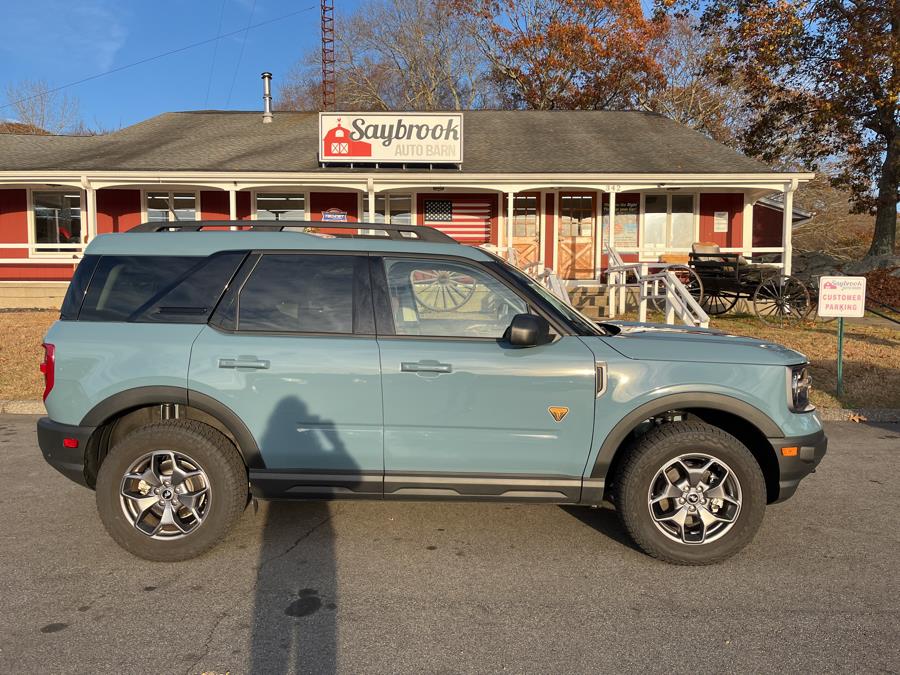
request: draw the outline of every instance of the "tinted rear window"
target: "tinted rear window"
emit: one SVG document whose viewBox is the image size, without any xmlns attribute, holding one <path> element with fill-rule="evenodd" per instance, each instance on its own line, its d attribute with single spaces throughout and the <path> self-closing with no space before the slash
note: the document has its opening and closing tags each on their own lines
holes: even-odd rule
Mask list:
<svg viewBox="0 0 900 675">
<path fill-rule="evenodd" d="M 96 264 L 77 319 L 85 321 L 148 321 L 178 323 L 201 323 L 206 321 L 215 304 L 245 255 L 240 252 L 230 252 L 209 257 L 167 256 L 102 256 Z"/>
<path fill-rule="evenodd" d="M 85 256 L 78 265 L 74 273 L 61 307 L 60 319 L 65 320 L 73 320 L 77 319 L 86 293 L 93 274 L 101 256 Z"/>
</svg>

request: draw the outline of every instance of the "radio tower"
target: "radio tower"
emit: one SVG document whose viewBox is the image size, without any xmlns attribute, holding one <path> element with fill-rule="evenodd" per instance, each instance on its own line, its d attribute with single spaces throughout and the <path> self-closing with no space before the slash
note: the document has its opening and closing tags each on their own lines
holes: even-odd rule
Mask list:
<svg viewBox="0 0 900 675">
<path fill-rule="evenodd" d="M 322 62 L 322 111 L 334 110 L 335 105 L 335 56 L 334 33 L 334 0 L 321 0 L 321 36 L 322 44 L 321 48 Z"/>
</svg>

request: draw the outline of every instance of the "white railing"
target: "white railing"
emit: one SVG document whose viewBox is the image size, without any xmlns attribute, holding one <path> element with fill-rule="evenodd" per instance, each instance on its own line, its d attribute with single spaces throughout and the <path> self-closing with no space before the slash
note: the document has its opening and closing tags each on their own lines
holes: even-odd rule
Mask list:
<svg viewBox="0 0 900 675">
<path fill-rule="evenodd" d="M 555 296 L 572 306 L 572 302 L 566 286 L 559 278 L 557 274 L 549 267 L 545 267 L 539 262 L 525 264 L 521 269 L 537 280 Z"/>
<path fill-rule="evenodd" d="M 665 304 L 665 323 L 674 324 L 677 319 L 686 325 L 704 327 L 709 326 L 709 317 L 674 273 L 666 269 L 667 263 L 625 263 L 617 251 L 606 246 L 609 263 L 607 270 L 608 288 L 608 313 L 610 318 L 614 318 L 617 312 L 624 315 L 627 289 L 632 288 L 638 289 L 639 322 L 647 322 L 647 304 L 649 300 L 663 300 Z M 655 267 L 658 271 L 651 273 L 650 267 Z"/>
</svg>

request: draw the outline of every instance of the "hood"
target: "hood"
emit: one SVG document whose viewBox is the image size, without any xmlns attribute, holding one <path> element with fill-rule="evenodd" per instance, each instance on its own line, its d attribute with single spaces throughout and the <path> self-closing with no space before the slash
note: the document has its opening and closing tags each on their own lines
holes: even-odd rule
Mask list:
<svg viewBox="0 0 900 675">
<path fill-rule="evenodd" d="M 626 357 L 637 360 L 649 360 L 764 365 L 793 365 L 807 362 L 807 357 L 801 353 L 778 344 L 748 337 L 734 335 L 717 330 L 661 324 L 624 323 L 604 324 L 618 333 L 602 338 L 607 344 Z"/>
</svg>

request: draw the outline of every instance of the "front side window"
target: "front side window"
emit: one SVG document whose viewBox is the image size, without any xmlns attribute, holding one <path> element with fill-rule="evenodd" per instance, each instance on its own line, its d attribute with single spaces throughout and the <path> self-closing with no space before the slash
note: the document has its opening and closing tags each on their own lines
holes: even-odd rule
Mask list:
<svg viewBox="0 0 900 675">
<path fill-rule="evenodd" d="M 305 220 L 305 193 L 258 193 L 256 197 L 256 220 Z"/>
<path fill-rule="evenodd" d="M 45 191 L 34 191 L 32 196 L 34 215 L 34 243 L 39 244 L 76 244 L 81 242 L 81 197 L 79 192 Z M 37 252 L 73 252 L 73 248 L 58 248 L 41 246 Z"/>
<path fill-rule="evenodd" d="M 514 315 L 528 311 L 527 303 L 510 289 L 483 269 L 465 263 L 405 258 L 384 260 L 396 335 L 459 338 L 502 338 Z"/>
<path fill-rule="evenodd" d="M 146 206 L 148 222 L 175 222 L 197 220 L 197 204 L 196 194 L 192 192 L 146 192 Z"/>
<path fill-rule="evenodd" d="M 238 302 L 238 331 L 253 331 L 307 333 L 353 334 L 355 268 L 358 263 L 355 256 L 326 255 L 268 254 L 263 256 L 242 288 Z"/>
</svg>

